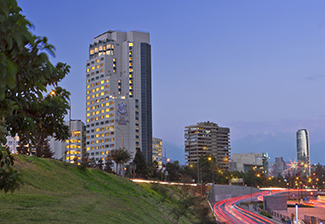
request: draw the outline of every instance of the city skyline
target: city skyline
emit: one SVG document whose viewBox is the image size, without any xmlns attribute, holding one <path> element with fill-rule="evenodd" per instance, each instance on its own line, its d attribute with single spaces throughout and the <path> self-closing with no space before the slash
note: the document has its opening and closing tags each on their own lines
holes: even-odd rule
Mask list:
<svg viewBox="0 0 325 224">
<path fill-rule="evenodd" d="M 21 1 L 17 3 L 22 7 L 23 13 L 35 26 L 34 33 L 45 35 L 56 48 L 56 58 L 50 57 L 52 62 L 61 61 L 71 64 L 71 72 L 61 84 L 71 92 L 72 118 L 85 121 L 85 87 L 84 66 L 87 59 L 88 45 L 95 36 L 107 30 L 142 30 L 151 33 L 152 54 L 153 100 L 153 136 L 179 145 L 183 144 L 184 139 L 183 135 L 184 127 L 188 124 L 210 120 L 231 129 L 231 141 L 266 132 L 270 133 L 283 132 L 295 133 L 299 129 L 309 129 L 311 144 L 325 140 L 325 117 L 323 113 L 325 106 L 320 103 L 325 78 L 323 60 L 324 53 L 325 19 L 321 9 L 325 8 L 325 2 L 319 1 L 305 3 L 301 1 L 289 2 L 220 2 L 208 1 L 205 5 L 189 0 L 186 5 L 176 2 L 155 3 L 146 1 L 129 2 L 126 6 L 122 3 L 117 3 L 112 6 L 106 1 L 95 1 L 91 5 L 99 5 L 104 8 L 125 9 L 128 15 L 124 17 L 119 15 L 120 10 L 113 10 L 108 14 L 98 14 L 94 16 L 89 7 L 89 2 L 81 1 L 77 5 L 72 2 L 63 2 Z M 291 148 L 292 160 L 295 156 L 295 148 Z M 316 159 L 311 147 L 311 160 Z"/>
</svg>

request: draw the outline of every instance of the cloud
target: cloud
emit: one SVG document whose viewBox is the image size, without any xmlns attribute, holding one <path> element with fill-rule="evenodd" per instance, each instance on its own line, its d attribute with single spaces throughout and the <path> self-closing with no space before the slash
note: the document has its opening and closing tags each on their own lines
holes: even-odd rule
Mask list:
<svg viewBox="0 0 325 224">
<path fill-rule="evenodd" d="M 308 80 L 315 81 L 321 79 L 325 77 L 325 75 L 315 75 L 307 77 Z"/>
</svg>

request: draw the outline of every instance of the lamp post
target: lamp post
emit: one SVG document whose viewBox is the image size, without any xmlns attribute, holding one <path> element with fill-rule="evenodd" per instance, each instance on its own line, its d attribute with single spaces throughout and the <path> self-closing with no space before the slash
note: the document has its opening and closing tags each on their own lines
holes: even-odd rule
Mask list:
<svg viewBox="0 0 325 224">
<path fill-rule="evenodd" d="M 115 127 L 113 128 L 110 128 L 110 130 L 114 130 L 115 129 L 114 128 L 117 129 L 121 132 L 122 136 L 122 149 L 124 149 L 124 135 L 123 131 L 119 128 L 117 127 Z"/>
<path fill-rule="evenodd" d="M 71 137 L 72 133 L 71 128 L 71 101 L 69 97 L 69 108 L 70 106 L 69 113 L 69 134 L 70 132 L 69 139 L 69 164 L 70 162 L 71 156 L 70 152 L 71 154 L 70 148 L 71 150 Z"/>
<path fill-rule="evenodd" d="M 71 137 L 72 133 L 71 128 L 71 110 L 72 112 L 71 107 L 71 100 L 69 97 L 69 109 L 70 107 L 69 112 L 69 147 L 68 145 L 69 149 L 69 164 L 70 162 L 70 158 L 71 154 L 70 156 L 71 141 Z M 56 94 L 55 90 L 51 90 L 50 93 L 51 96 L 55 96 Z"/>
</svg>

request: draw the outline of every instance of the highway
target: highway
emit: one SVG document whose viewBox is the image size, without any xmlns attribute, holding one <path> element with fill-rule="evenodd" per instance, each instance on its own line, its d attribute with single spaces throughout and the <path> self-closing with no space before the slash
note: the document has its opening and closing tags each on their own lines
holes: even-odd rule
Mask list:
<svg viewBox="0 0 325 224">
<path fill-rule="evenodd" d="M 251 198 L 256 201 L 257 198 L 260 198 L 265 195 L 269 194 L 268 190 L 263 192 L 260 192 L 237 197 L 232 198 L 216 202 L 213 208 L 217 217 L 218 221 L 230 224 L 237 224 L 241 223 L 246 224 L 271 224 L 276 223 L 271 221 L 265 217 L 238 207 L 240 203 L 245 201 L 249 201 Z"/>
</svg>

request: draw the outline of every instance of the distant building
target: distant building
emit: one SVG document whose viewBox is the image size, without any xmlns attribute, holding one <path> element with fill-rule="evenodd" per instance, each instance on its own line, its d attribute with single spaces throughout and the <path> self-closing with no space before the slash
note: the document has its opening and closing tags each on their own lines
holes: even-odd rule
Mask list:
<svg viewBox="0 0 325 224">
<path fill-rule="evenodd" d="M 84 123 L 80 120 L 71 120 L 71 133 L 70 144 L 68 138 L 65 142 L 61 141 L 57 141 L 52 137 L 49 142 L 50 142 L 50 147 L 51 149 L 54 153 L 53 158 L 62 160 L 68 162 L 69 162 L 69 145 L 70 147 L 70 162 L 73 163 L 76 156 L 77 160 L 78 158 L 78 163 L 80 163 L 83 155 L 85 154 L 86 144 L 86 134 L 85 130 L 86 128 Z M 65 121 L 65 125 L 69 125 L 69 121 Z"/>
<path fill-rule="evenodd" d="M 208 122 L 200 122 L 195 125 L 187 126 L 185 128 L 185 152 L 186 160 L 187 164 L 197 163 L 201 155 L 212 155 L 216 158 L 217 165 L 225 169 L 229 169 L 230 140 L 230 129 L 226 127 L 220 127 L 216 124 L 212 122 L 206 121 Z"/>
<path fill-rule="evenodd" d="M 163 150 L 162 139 L 153 137 L 152 140 L 152 161 L 157 161 L 158 163 L 158 167 L 161 168 L 163 163 Z"/>
<path fill-rule="evenodd" d="M 19 137 L 17 136 L 13 137 L 9 136 L 6 137 L 7 141 L 7 142 L 5 146 L 7 146 L 8 147 L 10 152 L 13 154 L 17 154 L 18 152 L 17 153 L 17 148 L 19 145 Z"/>
<path fill-rule="evenodd" d="M 239 154 L 232 154 L 231 171 L 238 171 L 246 173 L 251 169 L 256 170 L 258 170 L 267 175 L 268 175 L 268 160 L 269 158 L 267 153 L 241 153 Z"/>
<path fill-rule="evenodd" d="M 287 166 L 284 160 L 283 161 L 283 157 L 275 157 L 275 161 L 273 165 L 274 169 L 273 167 L 273 173 L 274 177 L 278 177 L 280 173 L 283 177 L 284 174 L 284 171 L 287 170 Z"/>
<path fill-rule="evenodd" d="M 305 129 L 301 129 L 296 132 L 297 147 L 297 159 L 299 170 L 300 171 L 302 175 L 310 175 L 310 155 L 309 138 L 309 134 L 307 130 Z"/>
</svg>

